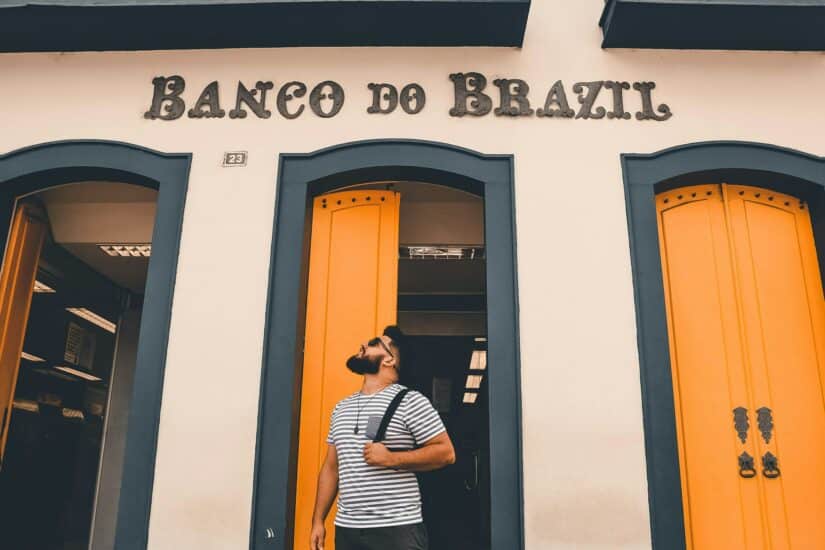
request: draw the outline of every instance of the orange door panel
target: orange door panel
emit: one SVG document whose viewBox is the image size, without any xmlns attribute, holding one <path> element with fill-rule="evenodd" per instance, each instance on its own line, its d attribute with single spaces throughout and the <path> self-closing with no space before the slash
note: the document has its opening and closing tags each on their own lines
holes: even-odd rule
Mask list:
<svg viewBox="0 0 825 550">
<path fill-rule="evenodd" d="M 738 457 L 744 453 L 755 457 L 753 425 L 744 444 L 738 435 L 733 412 L 738 406 L 752 411 L 745 384 L 746 373 L 738 323 L 734 274 L 729 252 L 723 200 L 719 185 L 707 185 L 680 189 L 657 197 L 657 205 L 672 366 L 674 396 L 688 548 L 704 550 L 762 549 L 758 492 L 754 481 L 739 476 Z"/>
<path fill-rule="evenodd" d="M 23 204 L 16 209 L 7 243 L 7 247 L 0 275 L 0 466 L 2 464 L 11 416 L 15 389 L 31 302 L 39 258 L 47 227 L 44 214 L 33 205 Z"/>
<path fill-rule="evenodd" d="M 309 549 L 309 538 L 318 474 L 327 449 L 326 439 L 332 409 L 339 400 L 359 390 L 362 379 L 345 368 L 346 359 L 357 351 L 359 344 L 380 333 L 386 325 L 395 323 L 397 307 L 398 237 L 400 195 L 389 191 L 346 191 L 317 197 L 313 202 L 300 419 L 296 496 L 294 549 L 301 550 Z M 327 522 L 327 549 L 334 548 L 333 509 Z"/>
<path fill-rule="evenodd" d="M 728 185 L 725 189 L 731 238 L 741 291 L 742 317 L 749 356 L 753 401 L 760 413 L 755 413 L 754 420 L 762 425 L 763 434 L 758 434 L 760 472 L 765 469 L 761 457 L 776 457 L 778 469 L 772 477 L 758 476 L 765 513 L 765 529 L 772 549 L 825 549 L 825 402 L 823 398 L 823 361 L 825 357 L 825 315 L 822 286 L 808 208 L 796 198 L 759 188 Z"/>
<path fill-rule="evenodd" d="M 780 550 L 825 548 L 825 407 L 825 302 L 810 217 L 806 206 L 796 198 L 760 188 L 725 184 L 682 188 L 656 197 L 667 308 L 688 548 L 700 550 L 754 548 Z M 730 424 L 719 417 L 737 407 L 747 410 L 746 421 L 740 421 L 733 444 L 724 435 Z M 733 466 L 731 451 L 752 456 L 756 475 L 744 478 Z"/>
</svg>

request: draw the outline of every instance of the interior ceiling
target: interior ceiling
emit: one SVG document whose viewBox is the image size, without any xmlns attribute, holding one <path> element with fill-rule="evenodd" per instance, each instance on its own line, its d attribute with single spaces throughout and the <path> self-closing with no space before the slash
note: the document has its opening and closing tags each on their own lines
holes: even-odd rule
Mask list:
<svg viewBox="0 0 825 550">
<path fill-rule="evenodd" d="M 386 181 L 354 186 L 350 189 L 389 189 L 401 193 L 401 200 L 399 240 L 401 245 L 440 245 L 484 247 L 484 202 L 482 197 L 452 188 L 428 183 L 408 181 Z M 412 260 L 402 259 L 399 263 L 398 291 L 402 294 L 481 294 L 485 292 L 486 273 L 483 261 L 449 260 Z"/>
<path fill-rule="evenodd" d="M 401 196 L 399 241 L 401 245 L 441 245 L 483 247 L 484 243 L 484 202 L 482 198 L 475 195 L 448 187 L 420 182 L 401 181 L 399 182 L 382 182 L 352 187 L 360 189 L 389 189 L 399 192 Z"/>
<path fill-rule="evenodd" d="M 74 183 L 49 189 L 37 195 L 47 210 L 53 240 L 79 259 L 118 285 L 137 293 L 143 293 L 148 265 L 148 258 L 122 257 L 111 257 L 99 249 L 98 244 L 146 244 L 151 243 L 157 193 L 154 189 L 122 183 L 97 181 Z"/>
<path fill-rule="evenodd" d="M 81 182 L 54 187 L 42 192 L 38 195 L 46 204 L 65 203 L 124 203 L 155 202 L 157 198 L 157 191 L 151 188 L 135 185 L 116 182 L 98 182 Z"/>
<path fill-rule="evenodd" d="M 151 243 L 157 193 L 154 189 L 129 184 L 105 182 L 82 182 L 49 189 L 39 194 L 48 212 L 53 240 L 83 262 L 115 283 L 136 293 L 143 293 L 149 258 L 111 257 L 100 250 L 98 244 Z M 401 193 L 400 241 L 402 245 L 450 245 L 483 246 L 483 198 L 447 187 L 415 182 L 381 182 L 356 187 L 364 189 L 384 189 L 388 187 Z M 446 260 L 402 261 L 400 268 L 399 291 L 403 293 L 471 293 L 484 292 L 484 270 L 462 261 Z"/>
</svg>

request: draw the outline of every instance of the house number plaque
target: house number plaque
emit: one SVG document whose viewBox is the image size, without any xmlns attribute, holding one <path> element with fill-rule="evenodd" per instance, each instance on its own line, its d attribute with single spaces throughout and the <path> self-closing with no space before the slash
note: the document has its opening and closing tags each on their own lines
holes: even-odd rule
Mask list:
<svg viewBox="0 0 825 550">
<path fill-rule="evenodd" d="M 247 155 L 248 155 L 246 151 L 237 151 L 233 152 L 225 152 L 223 158 L 223 167 L 241 167 L 246 166 L 247 162 Z"/>
</svg>

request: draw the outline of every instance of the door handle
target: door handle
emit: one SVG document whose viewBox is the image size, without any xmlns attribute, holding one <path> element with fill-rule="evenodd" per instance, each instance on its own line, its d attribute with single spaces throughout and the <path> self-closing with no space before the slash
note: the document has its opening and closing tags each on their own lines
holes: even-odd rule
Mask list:
<svg viewBox="0 0 825 550">
<path fill-rule="evenodd" d="M 757 410 L 757 425 L 765 443 L 769 444 L 772 437 L 772 433 L 774 426 L 771 408 L 762 407 Z M 734 420 L 734 427 L 738 437 L 743 445 L 746 443 L 749 424 L 746 408 L 740 406 L 733 410 Z M 782 474 L 778 466 L 778 458 L 768 450 L 762 457 L 763 476 L 769 479 L 776 479 Z M 748 479 L 757 475 L 753 457 L 745 451 L 738 457 L 739 471 L 740 477 Z"/>
<path fill-rule="evenodd" d="M 764 477 L 771 479 L 777 478 L 782 474 L 778 466 L 778 458 L 769 451 L 762 457 L 763 473 Z"/>
<path fill-rule="evenodd" d="M 738 457 L 739 469 L 739 473 L 740 477 L 748 479 L 755 477 L 757 473 L 755 467 L 754 462 L 754 458 L 746 452 L 744 452 Z"/>
</svg>

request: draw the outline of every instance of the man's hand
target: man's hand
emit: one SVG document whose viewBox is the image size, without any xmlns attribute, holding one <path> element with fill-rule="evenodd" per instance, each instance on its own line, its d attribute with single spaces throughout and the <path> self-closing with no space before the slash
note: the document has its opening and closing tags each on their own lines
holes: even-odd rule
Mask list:
<svg viewBox="0 0 825 550">
<path fill-rule="evenodd" d="M 364 449 L 364 457 L 367 464 L 373 466 L 378 466 L 391 468 L 395 466 L 395 462 L 393 453 L 387 449 L 385 445 L 381 443 L 367 442 Z"/>
<path fill-rule="evenodd" d="M 399 470 L 418 472 L 432 471 L 446 466 L 455 463 L 455 451 L 447 432 L 442 432 L 424 443 L 420 448 L 409 451 L 401 451 L 391 452 L 381 443 L 367 443 L 364 452 L 365 461 L 371 465 L 382 466 Z"/>
<path fill-rule="evenodd" d="M 326 531 L 325 527 L 323 522 L 317 522 L 313 524 L 310 539 L 310 550 L 324 550 L 324 546 Z"/>
</svg>

